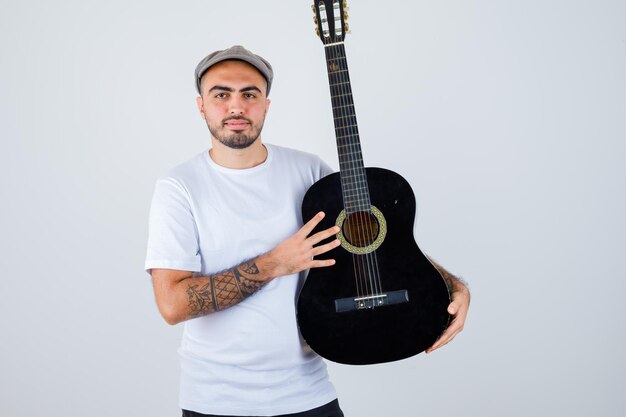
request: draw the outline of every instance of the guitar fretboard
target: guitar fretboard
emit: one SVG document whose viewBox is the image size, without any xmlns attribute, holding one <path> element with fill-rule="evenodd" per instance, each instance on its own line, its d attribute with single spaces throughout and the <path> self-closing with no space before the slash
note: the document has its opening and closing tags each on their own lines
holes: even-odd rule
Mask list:
<svg viewBox="0 0 626 417">
<path fill-rule="evenodd" d="M 348 69 L 345 51 L 343 42 L 325 46 L 333 115 L 338 151 L 344 206 L 348 214 L 360 211 L 370 211 L 371 206 L 366 174 L 363 161 L 357 123 Z"/>
</svg>

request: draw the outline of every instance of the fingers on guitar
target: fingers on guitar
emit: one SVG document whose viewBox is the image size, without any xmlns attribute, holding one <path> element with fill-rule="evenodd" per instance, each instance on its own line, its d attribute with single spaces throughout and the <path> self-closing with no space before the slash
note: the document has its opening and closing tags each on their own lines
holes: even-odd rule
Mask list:
<svg viewBox="0 0 626 417">
<path fill-rule="evenodd" d="M 309 238 L 310 240 L 311 245 L 315 245 L 323 240 L 328 238 L 338 233 L 340 229 L 336 226 L 327 229 L 319 232 L 313 235 Z"/>
<path fill-rule="evenodd" d="M 323 212 L 318 212 L 315 216 L 308 221 L 300 230 L 301 232 L 305 237 L 309 235 L 321 220 L 325 217 L 325 213 Z"/>
<path fill-rule="evenodd" d="M 325 260 L 312 260 L 310 265 L 310 269 L 311 268 L 328 267 L 334 265 L 336 260 L 332 259 L 327 259 Z"/>
<path fill-rule="evenodd" d="M 331 250 L 340 245 L 340 241 L 337 239 L 325 244 L 314 247 L 312 251 L 312 255 L 315 256 L 325 253 Z"/>
</svg>

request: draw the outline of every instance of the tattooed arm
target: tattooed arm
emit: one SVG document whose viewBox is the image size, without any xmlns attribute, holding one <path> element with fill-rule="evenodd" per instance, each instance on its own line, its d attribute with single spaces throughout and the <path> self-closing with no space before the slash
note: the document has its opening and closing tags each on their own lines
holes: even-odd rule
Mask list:
<svg viewBox="0 0 626 417">
<path fill-rule="evenodd" d="M 156 298 L 159 309 L 166 322 L 172 325 L 193 318 L 202 316 L 225 309 L 242 301 L 256 292 L 265 284 L 273 279 L 307 269 L 334 265 L 334 260 L 313 260 L 314 256 L 327 252 L 340 244 L 337 239 L 323 245 L 315 246 L 321 241 L 330 237 L 340 230 L 335 226 L 310 236 L 311 232 L 324 216 L 323 212 L 319 213 L 292 236 L 281 243 L 269 252 L 221 272 L 195 278 L 191 271 L 164 269 L 153 269 L 151 273 Z"/>
<path fill-rule="evenodd" d="M 257 291 L 267 282 L 272 279 L 266 274 L 262 274 L 256 263 L 260 261 L 255 258 L 227 270 L 206 276 L 194 277 L 191 271 L 186 271 L 163 269 L 153 269 L 152 274 L 155 293 L 160 311 L 165 320 L 170 324 L 175 324 L 188 319 L 205 315 L 225 309 L 240 302 Z"/>
<path fill-rule="evenodd" d="M 190 317 L 197 317 L 209 313 L 225 309 L 237 303 L 250 296 L 264 285 L 266 281 L 259 277 L 260 272 L 254 260 L 242 263 L 233 268 L 207 277 L 208 279 L 206 283 L 189 283 L 187 290 Z"/>
</svg>

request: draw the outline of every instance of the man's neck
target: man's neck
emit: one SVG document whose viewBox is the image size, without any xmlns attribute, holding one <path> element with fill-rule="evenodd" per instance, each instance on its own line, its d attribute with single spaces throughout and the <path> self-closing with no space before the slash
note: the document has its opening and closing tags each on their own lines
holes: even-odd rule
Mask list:
<svg viewBox="0 0 626 417">
<path fill-rule="evenodd" d="M 246 148 L 242 149 L 234 149 L 226 146 L 214 139 L 212 139 L 212 147 L 209 152 L 211 159 L 217 164 L 224 167 L 234 169 L 245 169 L 254 167 L 263 163 L 267 158 L 267 150 L 261 141 L 260 136 L 253 144 Z"/>
</svg>

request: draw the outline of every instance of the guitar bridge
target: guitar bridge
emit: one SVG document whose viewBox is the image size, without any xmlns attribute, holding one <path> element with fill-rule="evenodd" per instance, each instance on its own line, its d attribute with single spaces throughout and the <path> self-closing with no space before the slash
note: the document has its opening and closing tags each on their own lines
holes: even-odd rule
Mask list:
<svg viewBox="0 0 626 417">
<path fill-rule="evenodd" d="M 371 309 L 384 306 L 404 303 L 409 301 L 408 290 L 398 290 L 374 295 L 358 297 L 350 297 L 338 299 L 335 300 L 335 308 L 336 312 L 342 312 L 360 310 Z"/>
</svg>

